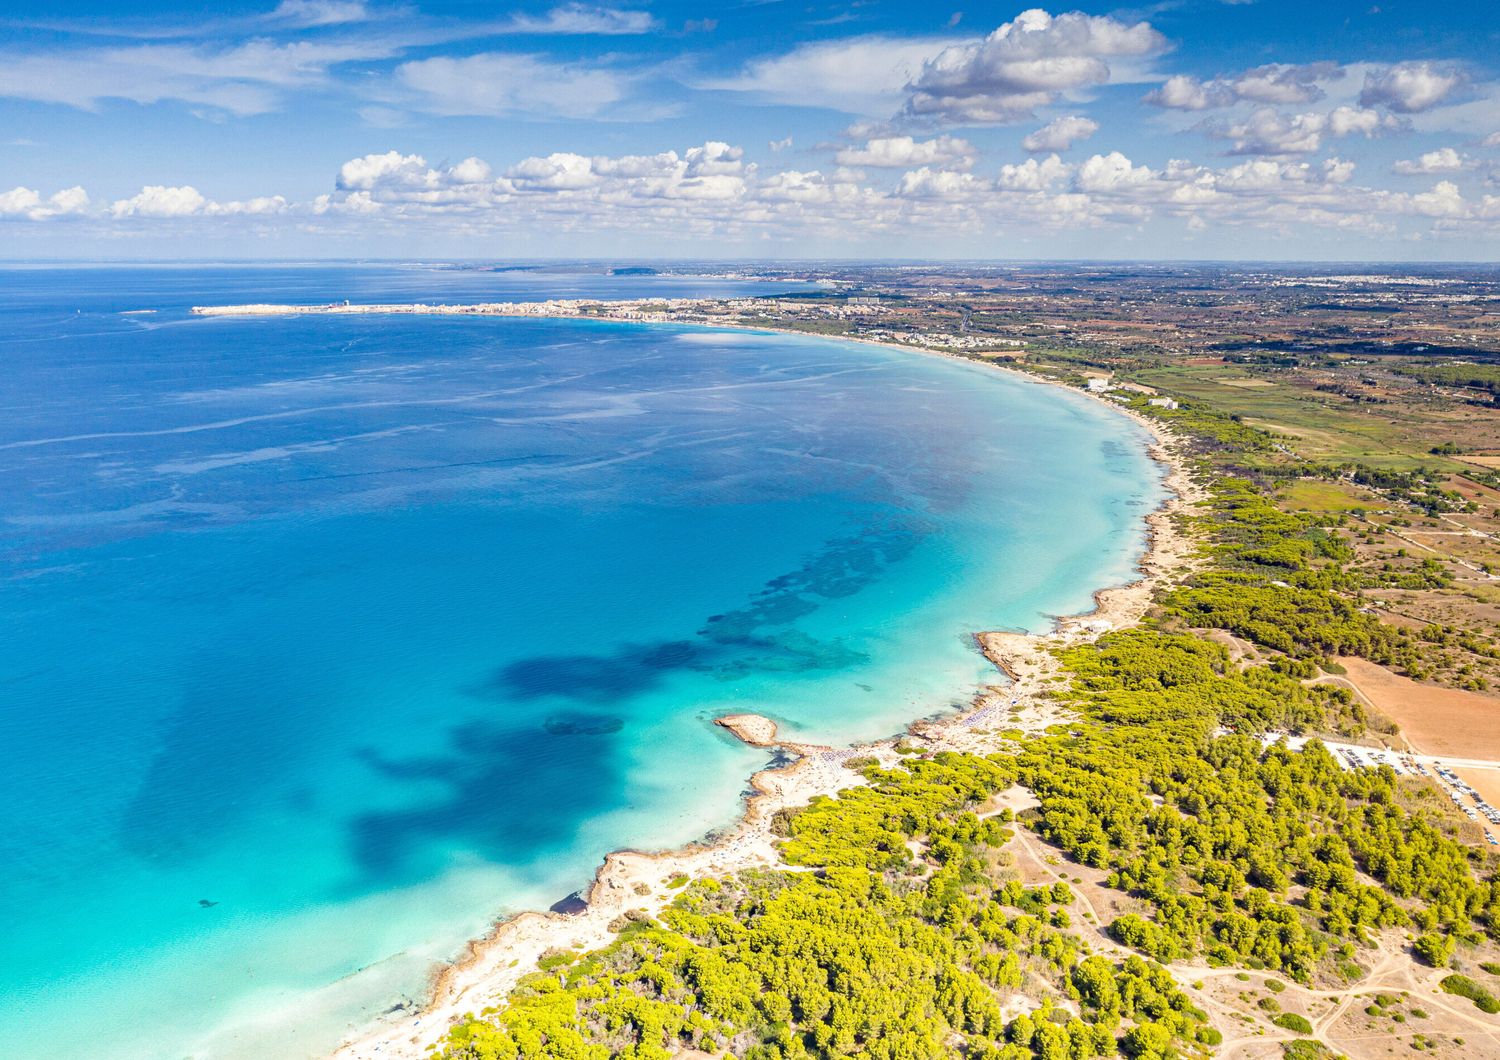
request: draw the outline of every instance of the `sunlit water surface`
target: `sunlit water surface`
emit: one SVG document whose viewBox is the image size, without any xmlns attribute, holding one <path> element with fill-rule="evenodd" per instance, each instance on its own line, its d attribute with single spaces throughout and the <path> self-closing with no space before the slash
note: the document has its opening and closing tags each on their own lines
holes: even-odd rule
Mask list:
<svg viewBox="0 0 1500 1060">
<path fill-rule="evenodd" d="M 314 1056 L 372 1015 L 420 993 L 431 968 L 506 911 L 547 905 L 585 883 L 608 849 L 677 845 L 734 819 L 749 775 L 768 761 L 710 724 L 723 711 L 760 711 L 807 739 L 841 743 L 893 733 L 912 718 L 966 702 L 979 682 L 995 680 L 968 635 L 983 628 L 1046 628 L 1050 616 L 1087 609 L 1093 590 L 1130 579 L 1161 484 L 1137 426 L 1086 399 L 978 366 L 844 342 L 663 326 L 450 317 L 193 318 L 192 303 L 445 300 L 770 293 L 789 285 L 551 271 L 507 273 L 377 266 L 0 271 L 0 680 L 0 1037 L 8 1057 Z"/>
</svg>

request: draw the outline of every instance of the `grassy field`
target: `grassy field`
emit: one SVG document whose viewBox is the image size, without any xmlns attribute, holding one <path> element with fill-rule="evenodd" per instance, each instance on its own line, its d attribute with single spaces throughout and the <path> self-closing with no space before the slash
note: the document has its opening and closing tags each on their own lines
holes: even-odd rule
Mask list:
<svg viewBox="0 0 1500 1060">
<path fill-rule="evenodd" d="M 1270 373 L 1212 363 L 1208 365 L 1168 365 L 1143 369 L 1133 374 L 1139 381 L 1165 392 L 1201 402 L 1243 418 L 1248 423 L 1294 440 L 1294 449 L 1309 459 L 1339 463 L 1358 462 L 1372 467 L 1407 470 L 1422 466 L 1458 471 L 1461 464 L 1429 453 L 1433 437 L 1453 437 L 1451 419 L 1460 418 L 1457 410 L 1430 409 L 1408 403 L 1366 404 L 1315 389 L 1313 381 L 1293 372 Z"/>
<path fill-rule="evenodd" d="M 1325 513 L 1381 510 L 1388 505 L 1358 488 L 1338 483 L 1306 479 L 1296 481 L 1278 492 L 1277 498 L 1287 510 Z"/>
</svg>

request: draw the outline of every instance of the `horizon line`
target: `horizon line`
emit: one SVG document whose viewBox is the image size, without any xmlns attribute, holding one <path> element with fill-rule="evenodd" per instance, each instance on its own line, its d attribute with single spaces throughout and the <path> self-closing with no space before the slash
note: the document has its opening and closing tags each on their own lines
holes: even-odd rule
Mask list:
<svg viewBox="0 0 1500 1060">
<path fill-rule="evenodd" d="M 472 257 L 468 256 L 376 257 L 293 257 L 251 258 L 213 257 L 193 258 L 178 257 L 0 258 L 0 268 L 16 266 L 124 266 L 175 265 L 196 266 L 261 265 L 390 265 L 479 264 L 596 265 L 634 263 L 722 267 L 736 265 L 808 267 L 823 265 L 850 266 L 918 265 L 923 266 L 1098 266 L 1105 265 L 1210 266 L 1353 266 L 1464 267 L 1500 270 L 1500 261 L 1469 259 L 1314 258 L 919 258 L 900 257 L 716 258 L 641 256 Z"/>
</svg>

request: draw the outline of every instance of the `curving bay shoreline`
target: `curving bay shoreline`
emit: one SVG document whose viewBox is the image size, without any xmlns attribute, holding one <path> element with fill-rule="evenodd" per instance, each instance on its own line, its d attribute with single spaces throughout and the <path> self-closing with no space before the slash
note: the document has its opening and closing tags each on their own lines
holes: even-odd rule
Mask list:
<svg viewBox="0 0 1500 1060">
<path fill-rule="evenodd" d="M 853 756 L 873 756 L 888 764 L 899 759 L 895 745 L 904 739 L 929 749 L 990 753 L 1004 743 L 993 731 L 1004 727 L 1037 732 L 1065 717 L 1050 700 L 1040 695 L 1057 666 L 1051 650 L 1139 622 L 1158 586 L 1190 565 L 1192 546 L 1173 520 L 1199 498 L 1184 465 L 1172 448 L 1176 439 L 1159 424 L 1095 395 L 1086 395 L 1142 426 L 1154 437 L 1149 455 L 1166 469 L 1167 502 L 1147 516 L 1147 547 L 1137 566 L 1142 577 L 1126 585 L 1096 590 L 1092 611 L 1058 619 L 1053 630 L 1044 634 L 980 632 L 975 639 L 988 660 L 1011 679 L 1011 685 L 984 687 L 965 711 L 912 722 L 904 736 L 839 749 L 781 741 L 770 718 L 740 713 L 716 721 L 750 746 L 779 748 L 795 761 L 755 773 L 741 821 L 721 834 L 677 850 L 658 853 L 622 850 L 607 855 L 584 896 L 588 906 L 578 913 L 524 912 L 502 921 L 488 935 L 470 942 L 461 956 L 435 973 L 427 1002 L 420 1010 L 396 1009 L 349 1038 L 332 1054 L 339 1059 L 424 1056 L 458 1018 L 497 1003 L 550 950 L 602 947 L 612 939 L 611 923 L 630 912 L 654 915 L 676 895 L 669 883 L 677 876 L 721 875 L 779 864 L 772 822 L 777 812 L 864 782 L 843 764 Z M 632 323 L 662 322 L 822 338 L 801 331 L 717 320 L 687 320 L 640 308 L 644 303 L 585 302 L 493 303 L 471 306 L 367 305 L 193 307 L 200 316 L 274 316 L 312 314 L 408 314 L 552 317 Z M 973 361 L 937 350 L 850 337 L 827 336 L 901 351 Z M 723 304 L 712 300 L 674 300 L 672 312 L 690 312 Z M 990 365 L 1032 381 L 1061 386 L 995 363 Z"/>
</svg>

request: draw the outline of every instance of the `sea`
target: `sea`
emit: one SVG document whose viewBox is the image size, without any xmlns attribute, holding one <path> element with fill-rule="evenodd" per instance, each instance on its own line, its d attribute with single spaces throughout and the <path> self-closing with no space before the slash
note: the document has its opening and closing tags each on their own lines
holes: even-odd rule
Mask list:
<svg viewBox="0 0 1500 1060">
<path fill-rule="evenodd" d="M 192 317 L 191 305 L 776 295 L 817 290 L 800 282 L 683 275 L 616 275 L 597 265 L 501 269 L 443 264 L 0 266 L 0 1053 L 9 1058 L 313 1057 L 396 1005 L 419 1003 L 434 967 L 511 912 L 549 906 L 587 884 L 608 850 L 671 848 L 730 824 L 741 811 L 749 777 L 770 760 L 711 724 L 726 711 L 766 714 L 799 739 L 841 745 L 897 733 L 911 720 L 967 705 L 980 685 L 1003 680 L 975 649 L 976 630 L 1047 630 L 1056 616 L 1089 610 L 1094 590 L 1131 581 L 1145 545 L 1143 518 L 1165 495 L 1142 428 L 1092 399 L 978 364 L 834 339 L 674 325 L 455 316 Z"/>
</svg>

